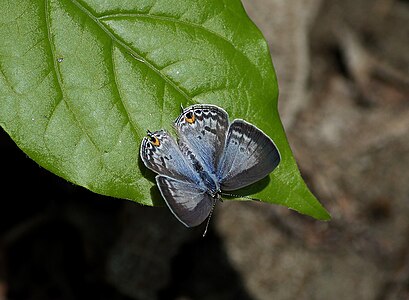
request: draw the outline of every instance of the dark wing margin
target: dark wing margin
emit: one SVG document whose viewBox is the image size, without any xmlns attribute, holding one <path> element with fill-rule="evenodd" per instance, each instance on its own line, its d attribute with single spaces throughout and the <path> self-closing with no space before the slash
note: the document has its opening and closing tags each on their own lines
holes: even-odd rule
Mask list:
<svg viewBox="0 0 409 300">
<path fill-rule="evenodd" d="M 225 150 L 221 159 L 219 167 L 217 171 L 217 175 L 220 182 L 221 189 L 225 191 L 230 191 L 242 188 L 258 181 L 265 177 L 277 167 L 281 159 L 279 151 L 273 141 L 263 132 L 255 126 L 241 119 L 236 119 L 231 124 L 228 131 Z"/>
<path fill-rule="evenodd" d="M 204 188 L 190 182 L 174 179 L 167 176 L 159 175 L 155 178 L 161 194 L 169 208 L 178 220 L 186 226 L 189 227 L 199 226 L 209 215 L 212 208 L 214 199 L 208 194 Z"/>
</svg>

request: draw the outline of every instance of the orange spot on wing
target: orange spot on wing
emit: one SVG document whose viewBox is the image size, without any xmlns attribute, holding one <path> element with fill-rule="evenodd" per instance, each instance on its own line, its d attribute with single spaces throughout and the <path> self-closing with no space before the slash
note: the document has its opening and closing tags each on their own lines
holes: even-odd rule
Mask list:
<svg viewBox="0 0 409 300">
<path fill-rule="evenodd" d="M 187 122 L 191 124 L 193 124 L 195 121 L 195 116 L 193 112 L 188 112 L 185 116 L 186 123 Z"/>
<path fill-rule="evenodd" d="M 152 135 L 150 136 L 149 137 L 150 143 L 154 146 L 159 146 L 160 144 L 160 142 L 158 138 L 153 135 Z"/>
</svg>

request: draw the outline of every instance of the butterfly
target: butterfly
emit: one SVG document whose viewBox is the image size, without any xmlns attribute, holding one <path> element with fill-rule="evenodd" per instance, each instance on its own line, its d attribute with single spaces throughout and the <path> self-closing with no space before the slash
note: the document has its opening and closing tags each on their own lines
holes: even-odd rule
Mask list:
<svg viewBox="0 0 409 300">
<path fill-rule="evenodd" d="M 198 104 L 182 109 L 181 113 L 174 123 L 178 138 L 176 142 L 167 131 L 161 130 L 153 132 L 148 131 L 147 136 L 143 138 L 140 150 L 141 159 L 146 167 L 158 174 L 155 178 L 159 190 L 167 205 L 176 218 L 187 227 L 198 226 L 208 218 L 208 223 L 217 200 L 221 200 L 222 194 L 242 188 L 256 182 L 265 177 L 279 165 L 281 159 L 280 154 L 272 139 L 255 126 L 241 119 L 235 119 L 230 124 L 227 112 L 223 109 L 214 105 L 202 105 Z"/>
</svg>

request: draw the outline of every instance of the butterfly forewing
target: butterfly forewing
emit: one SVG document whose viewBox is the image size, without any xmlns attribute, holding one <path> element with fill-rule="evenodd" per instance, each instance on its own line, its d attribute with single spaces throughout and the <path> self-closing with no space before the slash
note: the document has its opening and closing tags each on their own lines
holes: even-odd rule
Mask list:
<svg viewBox="0 0 409 300">
<path fill-rule="evenodd" d="M 227 136 L 226 144 L 219 166 L 217 173 L 221 189 L 225 191 L 232 191 L 249 185 L 265 177 L 276 168 L 280 161 L 280 155 L 277 148 L 271 139 L 255 126 L 243 120 L 236 119 L 232 123 L 229 128 Z"/>
<path fill-rule="evenodd" d="M 229 123 L 227 112 L 217 106 L 209 105 L 194 105 L 183 110 L 182 114 L 175 120 L 175 126 L 178 132 L 179 137 L 178 144 L 189 160 L 190 153 L 194 153 L 196 158 L 211 173 L 215 173 L 222 153 L 225 145 L 226 135 Z"/>
<path fill-rule="evenodd" d="M 162 195 L 169 208 L 179 221 L 180 221 L 185 225 L 189 227 L 196 226 L 202 223 L 208 216 L 212 208 L 214 199 L 207 193 L 206 189 L 200 187 L 200 186 L 184 181 L 177 180 L 166 176 L 158 175 L 156 178 L 157 184 Z"/>
<path fill-rule="evenodd" d="M 147 137 L 143 138 L 141 146 L 140 155 L 146 167 L 157 173 L 169 176 L 176 179 L 185 180 L 198 183 L 200 181 L 199 177 L 188 160 L 184 157 L 174 139 L 164 130 L 160 130 L 153 133 L 148 133 Z"/>
</svg>

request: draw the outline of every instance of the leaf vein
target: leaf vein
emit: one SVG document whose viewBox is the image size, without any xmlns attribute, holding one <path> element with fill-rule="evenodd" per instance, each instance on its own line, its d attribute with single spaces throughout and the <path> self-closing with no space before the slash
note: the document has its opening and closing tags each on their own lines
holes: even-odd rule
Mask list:
<svg viewBox="0 0 409 300">
<path fill-rule="evenodd" d="M 52 35 L 50 26 L 51 24 L 49 13 L 50 14 L 49 0 L 45 0 L 45 8 L 44 12 L 45 16 L 47 31 L 47 38 L 52 58 L 52 65 L 58 84 L 58 89 L 61 96 L 61 100 L 59 101 L 64 101 L 74 120 L 77 124 L 80 129 L 90 142 L 100 154 L 104 153 L 99 148 L 95 142 L 88 133 L 83 125 L 76 116 L 69 103 L 65 98 L 62 86 L 63 86 L 63 80 L 57 64 L 56 65 L 57 58 L 55 54 L 56 50 L 54 46 L 54 42 L 52 40 Z"/>
<path fill-rule="evenodd" d="M 156 20 L 171 22 L 175 24 L 181 24 L 195 29 L 194 33 L 196 34 L 196 30 L 202 30 L 209 34 L 210 34 L 222 40 L 231 46 L 235 50 L 234 55 L 241 55 L 249 64 L 256 72 L 260 78 L 262 77 L 259 68 L 241 51 L 234 45 L 232 41 L 216 32 L 198 24 L 184 20 L 182 20 L 172 17 L 154 15 L 150 15 L 141 13 L 119 13 L 117 14 L 110 14 L 102 15 L 98 17 L 94 17 L 98 20 L 113 19 L 127 17 L 135 17 L 151 19 L 158 19 Z M 155 68 L 153 65 L 149 64 L 150 67 L 152 68 L 163 77 L 168 78 L 162 74 L 160 70 Z M 106 27 L 102 23 L 101 26 Z M 175 87 L 177 85 L 172 82 Z M 190 96 L 185 98 L 190 99 Z"/>
<path fill-rule="evenodd" d="M 137 129 L 139 126 L 135 123 L 133 121 L 129 114 L 130 109 L 129 108 L 126 103 L 127 102 L 123 100 L 124 98 L 119 87 L 119 83 L 117 80 L 118 76 L 117 74 L 117 70 L 115 66 L 116 65 L 113 53 L 113 49 L 114 45 L 112 43 L 111 45 L 111 61 L 114 84 L 116 90 L 120 100 L 119 102 L 121 103 L 126 115 L 125 115 L 133 130 L 136 135 L 141 139 L 142 139 L 140 132 L 144 132 L 143 131 L 140 127 L 137 131 Z"/>
<path fill-rule="evenodd" d="M 110 37 L 112 41 L 116 43 L 132 56 L 135 59 L 139 61 L 143 61 L 147 66 L 161 77 L 164 81 L 170 85 L 180 94 L 186 99 L 191 100 L 191 97 L 184 92 L 178 85 L 167 77 L 162 73 L 152 64 L 148 61 L 143 56 L 138 53 L 124 42 L 116 37 L 106 26 L 101 23 L 100 19 L 92 14 L 89 10 L 76 0 L 71 0 L 73 4 L 74 4 L 93 21 Z"/>
</svg>

